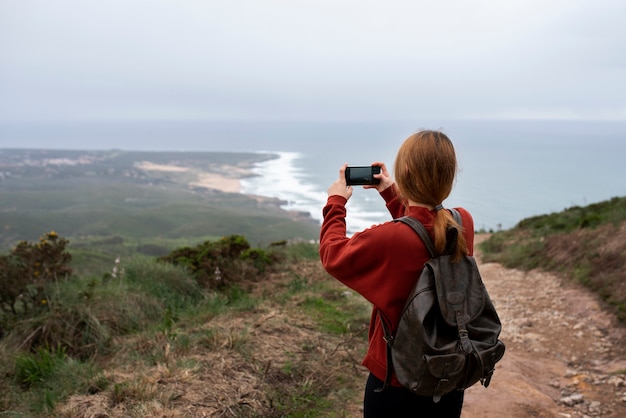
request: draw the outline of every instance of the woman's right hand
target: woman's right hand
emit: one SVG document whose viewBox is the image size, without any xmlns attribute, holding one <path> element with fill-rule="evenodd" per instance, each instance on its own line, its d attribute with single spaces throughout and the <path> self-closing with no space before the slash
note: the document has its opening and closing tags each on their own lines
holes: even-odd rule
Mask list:
<svg viewBox="0 0 626 418">
<path fill-rule="evenodd" d="M 371 189 L 371 188 L 375 189 L 380 193 L 394 184 L 393 180 L 390 175 L 384 162 L 374 162 L 371 166 L 377 166 L 381 168 L 380 174 L 374 174 L 374 177 L 379 179 L 381 183 L 374 185 L 368 185 L 362 186 L 367 189 Z"/>
<path fill-rule="evenodd" d="M 346 180 L 345 175 L 345 171 L 348 164 L 344 164 L 339 171 L 339 178 L 328 188 L 327 192 L 329 197 L 333 195 L 337 195 L 342 196 L 347 200 L 349 200 L 351 196 L 353 191 L 352 186 L 348 186 Z"/>
</svg>

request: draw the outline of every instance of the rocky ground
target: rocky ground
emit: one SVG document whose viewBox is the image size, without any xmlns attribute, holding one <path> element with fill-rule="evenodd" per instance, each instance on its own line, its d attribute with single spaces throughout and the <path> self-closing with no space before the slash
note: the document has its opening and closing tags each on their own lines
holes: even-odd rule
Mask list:
<svg viewBox="0 0 626 418">
<path fill-rule="evenodd" d="M 614 316 L 603 309 L 597 297 L 586 289 L 564 280 L 556 275 L 539 271 L 523 272 L 504 268 L 497 263 L 481 264 L 481 273 L 503 322 L 501 338 L 507 344 L 507 352 L 497 368 L 490 386 L 486 389 L 478 385 L 467 390 L 463 417 L 626 417 L 626 327 L 618 324 Z"/>
</svg>

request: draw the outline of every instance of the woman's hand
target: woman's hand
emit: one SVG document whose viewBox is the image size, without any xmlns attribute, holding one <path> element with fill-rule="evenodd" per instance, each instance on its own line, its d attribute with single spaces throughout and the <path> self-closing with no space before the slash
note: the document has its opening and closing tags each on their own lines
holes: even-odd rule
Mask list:
<svg viewBox="0 0 626 418">
<path fill-rule="evenodd" d="M 349 200 L 351 196 L 353 191 L 352 187 L 347 185 L 345 175 L 345 171 L 348 164 L 344 164 L 339 171 L 339 178 L 329 187 L 327 191 L 329 197 L 333 195 L 338 195 L 343 197 L 347 200 Z"/>
<path fill-rule="evenodd" d="M 374 162 L 371 166 L 377 166 L 381 168 L 380 174 L 374 174 L 374 177 L 379 179 L 380 183 L 376 185 L 366 185 L 362 187 L 369 189 L 376 189 L 380 193 L 389 187 L 393 185 L 393 181 L 387 169 L 385 164 L 382 162 Z"/>
</svg>

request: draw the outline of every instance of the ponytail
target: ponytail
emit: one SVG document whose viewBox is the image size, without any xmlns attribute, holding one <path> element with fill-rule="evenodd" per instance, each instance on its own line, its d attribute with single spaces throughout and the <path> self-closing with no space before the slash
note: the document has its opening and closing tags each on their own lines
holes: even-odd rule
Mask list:
<svg viewBox="0 0 626 418">
<path fill-rule="evenodd" d="M 455 228 L 457 231 L 456 238 L 456 242 L 454 246 L 453 259 L 455 261 L 459 261 L 461 257 L 468 254 L 468 249 L 467 242 L 464 235 L 462 226 L 458 224 L 448 210 L 437 210 L 434 225 L 434 242 L 435 248 L 438 254 L 444 254 L 452 243 L 447 243 L 447 234 L 448 228 Z"/>
<path fill-rule="evenodd" d="M 454 260 L 459 260 L 461 256 L 468 253 L 468 246 L 462 231 L 462 226 L 457 223 L 449 211 L 443 209 L 441 203 L 450 195 L 456 174 L 457 166 L 456 156 L 453 144 L 445 134 L 439 131 L 423 130 L 408 137 L 401 146 L 396 157 L 394 172 L 396 180 L 396 185 L 401 196 L 407 201 L 417 202 L 426 205 L 436 207 L 436 218 L 434 224 L 435 248 L 440 255 L 445 252 L 448 247 L 447 238 L 447 232 L 450 227 L 457 229 Z"/>
</svg>

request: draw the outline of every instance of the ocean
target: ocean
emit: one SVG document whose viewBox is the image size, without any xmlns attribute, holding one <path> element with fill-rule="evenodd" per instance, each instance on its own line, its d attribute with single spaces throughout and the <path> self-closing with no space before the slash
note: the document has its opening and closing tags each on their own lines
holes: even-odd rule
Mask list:
<svg viewBox="0 0 626 418">
<path fill-rule="evenodd" d="M 626 123 L 536 122 L 459 122 L 440 125 L 429 125 L 397 130 L 396 125 L 364 127 L 327 126 L 324 134 L 308 143 L 280 153 L 280 158 L 259 164 L 256 169 L 258 176 L 244 181 L 244 192 L 278 197 L 286 201 L 285 209 L 309 212 L 316 219 L 321 220 L 321 210 L 327 197 L 326 189 L 337 178 L 339 168 L 344 162 L 353 165 L 367 165 L 375 161 L 383 161 L 392 170 L 396 151 L 406 137 L 416 130 L 424 128 L 441 129 L 449 135 L 455 145 L 459 166 L 456 184 L 450 197 L 444 202 L 444 206 L 463 206 L 473 214 L 476 229 L 495 230 L 511 228 L 524 218 L 559 211 L 574 206 L 580 206 L 626 194 L 626 166 L 623 162 L 626 152 Z M 351 233 L 390 219 L 384 203 L 375 190 L 367 190 L 357 186 L 348 204 L 347 228 Z"/>
<path fill-rule="evenodd" d="M 0 148 L 111 149 L 135 150 L 236 151 L 271 152 L 279 157 L 258 164 L 254 169 L 256 176 L 243 180 L 241 192 L 280 198 L 285 201 L 284 209 L 308 212 L 315 219 L 320 220 L 328 186 L 336 179 L 341 164 L 368 165 L 375 161 L 383 161 L 392 170 L 396 151 L 407 136 L 419 129 L 441 129 L 453 140 L 457 154 L 459 170 L 454 190 L 443 206 L 463 206 L 473 214 L 476 229 L 495 230 L 511 228 L 524 218 L 559 211 L 572 206 L 588 204 L 626 194 L 626 122 L 540 121 L 409 121 L 387 122 L 165 122 L 111 122 L 72 124 L 0 124 Z M 356 186 L 348 207 L 347 230 L 354 232 L 388 220 L 389 214 L 377 192 Z"/>
</svg>

